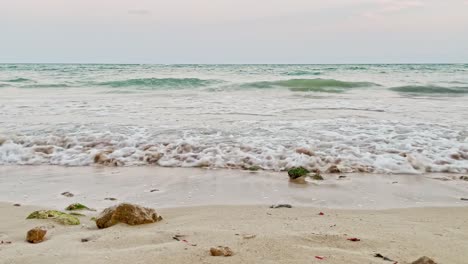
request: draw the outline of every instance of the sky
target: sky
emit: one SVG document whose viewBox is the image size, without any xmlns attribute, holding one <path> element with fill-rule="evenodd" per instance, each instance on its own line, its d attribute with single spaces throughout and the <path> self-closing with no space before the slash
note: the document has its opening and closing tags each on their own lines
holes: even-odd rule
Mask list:
<svg viewBox="0 0 468 264">
<path fill-rule="evenodd" d="M 0 63 L 152 63 L 156 64 L 191 63 L 410 63 L 468 63 L 468 0 L 214 0 L 0 0 Z"/>
</svg>

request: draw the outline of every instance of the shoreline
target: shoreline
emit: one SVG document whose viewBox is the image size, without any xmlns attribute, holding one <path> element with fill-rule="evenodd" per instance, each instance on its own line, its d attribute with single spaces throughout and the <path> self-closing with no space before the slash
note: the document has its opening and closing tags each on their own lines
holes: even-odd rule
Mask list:
<svg viewBox="0 0 468 264">
<path fill-rule="evenodd" d="M 461 175 L 448 174 L 400 175 L 393 174 L 323 174 L 325 181 L 310 180 L 306 185 L 290 183 L 286 172 L 225 170 L 184 168 L 140 167 L 68 167 L 46 166 L 0 166 L 0 201 L 44 206 L 60 209 L 73 202 L 93 204 L 98 209 L 103 209 L 115 203 L 104 198 L 115 198 L 119 201 L 125 201 L 158 208 L 187 207 L 210 205 L 270 205 L 280 203 L 287 203 L 295 206 L 338 209 L 382 209 L 424 207 L 439 207 L 468 206 L 468 202 L 460 200 L 468 197 L 468 181 L 458 180 Z M 62 192 L 73 192 L 74 197 L 63 197 Z M 347 176 L 340 180 L 340 175 Z"/>
</svg>

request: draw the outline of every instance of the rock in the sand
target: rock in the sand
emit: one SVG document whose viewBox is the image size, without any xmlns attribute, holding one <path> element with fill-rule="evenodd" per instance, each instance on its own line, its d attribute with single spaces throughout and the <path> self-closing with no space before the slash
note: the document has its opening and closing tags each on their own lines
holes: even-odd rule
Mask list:
<svg viewBox="0 0 468 264">
<path fill-rule="evenodd" d="M 261 169 L 261 167 L 257 166 L 252 166 L 248 167 L 244 167 L 245 170 L 252 171 L 257 171 Z"/>
<path fill-rule="evenodd" d="M 460 180 L 468 181 L 468 176 L 460 176 Z"/>
<path fill-rule="evenodd" d="M 318 173 L 316 173 L 312 176 L 310 177 L 314 180 L 324 180 L 324 178 Z"/>
<path fill-rule="evenodd" d="M 22 206 L 20 205 L 22 204 L 13 204 L 13 206 L 18 207 Z"/>
<path fill-rule="evenodd" d="M 422 257 L 415 261 L 410 264 L 438 264 L 435 261 L 425 256 Z"/>
<path fill-rule="evenodd" d="M 270 208 L 274 209 L 281 208 L 292 208 L 292 205 L 288 204 L 278 204 L 270 206 Z"/>
<path fill-rule="evenodd" d="M 27 234 L 26 240 L 31 243 L 39 243 L 43 241 L 47 231 L 45 228 L 41 227 L 37 227 L 28 231 Z"/>
<path fill-rule="evenodd" d="M 297 168 L 293 168 L 289 170 L 288 169 L 288 174 L 290 178 L 291 179 L 295 179 L 306 176 L 309 172 L 308 170 L 302 167 L 295 167 Z"/>
<path fill-rule="evenodd" d="M 91 210 L 91 211 L 93 210 L 84 205 L 79 203 L 73 203 L 75 204 L 70 204 L 65 210 L 71 211 L 78 210 Z"/>
<path fill-rule="evenodd" d="M 79 225 L 80 223 L 79 219 L 76 217 L 72 215 L 58 211 L 54 210 L 39 210 L 41 211 L 36 211 L 30 214 L 26 219 L 51 219 L 61 224 L 66 225 Z"/>
<path fill-rule="evenodd" d="M 327 169 L 328 174 L 329 173 L 341 173 L 341 170 L 337 167 L 339 166 L 333 165 L 331 166 Z"/>
<path fill-rule="evenodd" d="M 75 212 L 71 212 L 70 215 L 82 217 L 87 215 Z"/>
<path fill-rule="evenodd" d="M 219 247 L 214 247 L 210 248 L 210 252 L 212 256 L 223 256 L 228 257 L 233 255 L 234 254 L 232 250 L 228 247 L 227 247 L 217 246 Z"/>
<path fill-rule="evenodd" d="M 68 192 L 64 192 L 60 194 L 64 196 L 67 197 L 72 197 L 75 195 L 71 193 L 67 191 Z"/>
<path fill-rule="evenodd" d="M 142 207 L 137 205 L 126 203 L 122 203 L 122 204 L 105 209 L 96 220 L 96 224 L 99 229 L 110 227 L 118 223 L 125 223 L 129 225 L 136 225 L 152 223 L 157 222 L 162 220 L 162 217 L 158 215 L 154 209 Z"/>
<path fill-rule="evenodd" d="M 116 198 L 109 197 L 107 198 L 103 199 L 105 200 L 114 201 L 118 200 Z"/>
</svg>

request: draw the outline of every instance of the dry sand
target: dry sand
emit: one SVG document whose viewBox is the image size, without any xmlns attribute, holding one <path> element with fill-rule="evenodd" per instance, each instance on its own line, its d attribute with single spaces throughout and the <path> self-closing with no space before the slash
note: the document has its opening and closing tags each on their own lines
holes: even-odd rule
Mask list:
<svg viewBox="0 0 468 264">
<path fill-rule="evenodd" d="M 165 218 L 162 222 L 139 226 L 129 226 L 121 224 L 100 231 L 90 219 L 92 214 L 81 218 L 82 226 L 62 226 L 47 220 L 25 220 L 26 215 L 37 208 L 27 206 L 15 207 L 11 204 L 0 203 L 0 240 L 12 241 L 11 245 L 0 244 L 0 263 L 62 263 L 271 263 L 392 263 L 373 257 L 374 253 L 379 253 L 401 263 L 408 263 L 426 254 L 440 263 L 468 264 L 468 207 L 446 208 L 428 208 L 381 210 L 334 210 L 313 208 L 271 209 L 266 206 L 214 206 L 165 209 L 158 210 Z M 30 244 L 25 241 L 26 231 L 36 226 L 45 226 L 49 228 L 46 241 L 39 244 Z M 230 246 L 235 253 L 233 257 L 212 257 L 209 253 L 210 246 Z M 186 239 L 189 243 L 173 240 L 174 235 L 185 235 L 182 239 Z M 346 239 L 357 236 L 362 241 L 352 242 Z M 324 256 L 325 260 L 318 260 L 314 256 Z M 84 238 L 90 242 L 80 242 Z M 321 211 L 326 215 L 319 215 Z"/>
</svg>

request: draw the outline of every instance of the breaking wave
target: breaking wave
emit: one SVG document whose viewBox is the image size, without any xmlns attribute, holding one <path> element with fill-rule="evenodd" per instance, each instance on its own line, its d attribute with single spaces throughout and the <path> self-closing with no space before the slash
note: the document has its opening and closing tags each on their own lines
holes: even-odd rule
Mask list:
<svg viewBox="0 0 468 264">
<path fill-rule="evenodd" d="M 287 88 L 292 91 L 305 92 L 319 92 L 338 93 L 346 91 L 346 89 L 355 88 L 359 88 L 380 86 L 379 84 L 368 82 L 355 82 L 343 81 L 331 79 L 324 79 L 319 78 L 315 79 L 296 79 L 276 81 L 266 81 L 249 83 L 242 86 L 245 87 L 250 87 L 262 89 L 275 88 Z"/>
<path fill-rule="evenodd" d="M 58 83 L 56 84 L 38 84 L 26 85 L 19 87 L 22 88 L 69 88 L 70 86 L 70 85 L 62 83 Z"/>
<path fill-rule="evenodd" d="M 217 80 L 207 80 L 195 78 L 140 78 L 138 79 L 130 79 L 124 80 L 103 82 L 97 83 L 97 85 L 118 88 L 130 87 L 147 88 L 170 88 L 174 89 L 187 88 L 196 88 L 203 87 L 222 82 L 223 81 Z"/>
</svg>

